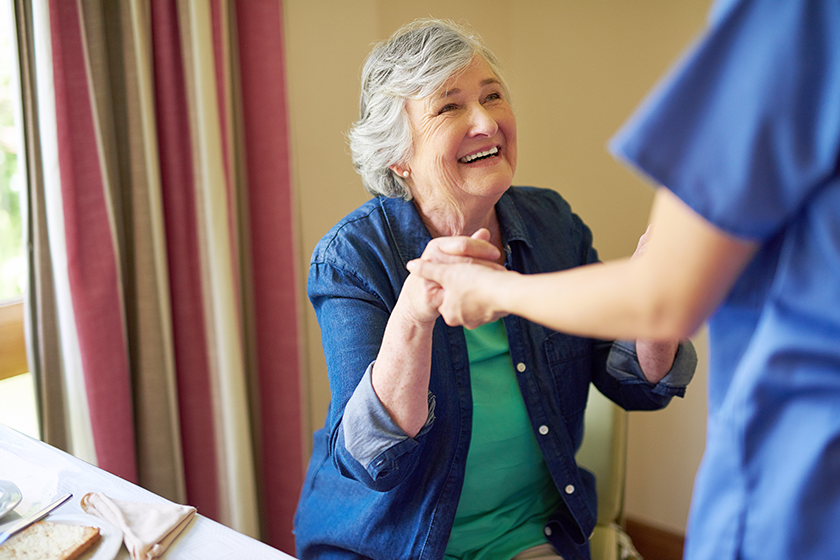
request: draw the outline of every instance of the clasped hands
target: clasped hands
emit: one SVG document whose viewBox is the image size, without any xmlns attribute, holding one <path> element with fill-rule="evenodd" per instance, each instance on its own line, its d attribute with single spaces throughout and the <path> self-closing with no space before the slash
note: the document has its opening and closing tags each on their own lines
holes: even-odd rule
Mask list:
<svg viewBox="0 0 840 560">
<path fill-rule="evenodd" d="M 508 315 L 503 309 L 505 296 L 516 287 L 505 285 L 517 272 L 507 270 L 496 262 L 501 256 L 499 250 L 489 242 L 491 233 L 483 227 L 469 237 L 463 236 L 441 237 L 431 241 L 420 258 L 411 261 L 406 265 L 412 276 L 423 279 L 423 288 L 427 291 L 428 306 L 436 311 L 432 320 L 441 314 L 448 325 L 474 328 Z M 644 253 L 650 234 L 650 226 L 640 238 L 632 258 L 638 258 Z"/>
<path fill-rule="evenodd" d="M 489 242 L 490 236 L 488 229 L 481 229 L 470 237 L 447 237 L 437 238 L 430 242 L 422 256 L 408 263 L 409 279 L 406 283 L 416 282 L 421 286 L 425 297 L 427 320 L 434 321 L 440 314 L 449 326 L 462 326 L 472 329 L 505 316 L 507 304 L 506 299 L 517 292 L 516 278 L 520 273 L 507 270 L 496 262 L 501 256 L 498 249 Z M 647 380 L 656 383 L 670 371 L 680 340 L 636 340 L 636 352 Z M 650 227 L 640 238 L 632 259 L 640 258 L 644 252 L 650 236 Z M 529 297 L 540 297 L 538 293 Z"/>
<path fill-rule="evenodd" d="M 407 284 L 413 280 L 424 293 L 426 317 L 432 320 L 441 315 L 448 325 L 475 328 L 483 324 L 497 320 L 508 314 L 497 309 L 494 298 L 499 294 L 500 283 L 505 275 L 518 274 L 507 270 L 497 262 L 501 256 L 499 249 L 490 243 L 490 232 L 483 227 L 469 237 L 463 236 L 439 237 L 429 243 L 420 258 L 410 261 L 407 266 L 410 274 Z"/>
</svg>

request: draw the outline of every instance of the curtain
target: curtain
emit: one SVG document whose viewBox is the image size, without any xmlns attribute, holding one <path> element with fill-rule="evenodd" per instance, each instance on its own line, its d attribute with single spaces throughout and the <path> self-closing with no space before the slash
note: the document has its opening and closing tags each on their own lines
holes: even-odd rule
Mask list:
<svg viewBox="0 0 840 560">
<path fill-rule="evenodd" d="M 41 0 L 15 0 L 25 129 L 31 283 L 27 296 L 29 360 L 37 381 L 44 440 L 172 500 L 198 507 L 198 512 L 291 553 L 295 549 L 291 526 L 304 469 L 295 230 L 289 161 L 281 0 Z"/>
</svg>

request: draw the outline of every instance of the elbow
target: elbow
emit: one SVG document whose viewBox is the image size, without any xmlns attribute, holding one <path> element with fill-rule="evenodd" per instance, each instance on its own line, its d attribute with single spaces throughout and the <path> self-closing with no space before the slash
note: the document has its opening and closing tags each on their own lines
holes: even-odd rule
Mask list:
<svg viewBox="0 0 840 560">
<path fill-rule="evenodd" d="M 639 337 L 657 340 L 684 340 L 695 334 L 702 325 L 705 319 L 705 315 L 698 305 L 693 304 L 693 300 L 690 295 L 677 289 L 673 286 L 658 286 L 652 282 L 648 282 L 646 291 L 638 299 L 639 306 L 637 310 L 640 326 Z"/>
<path fill-rule="evenodd" d="M 345 478 L 355 481 L 376 492 L 388 492 L 398 485 L 402 479 L 396 471 L 384 471 L 373 475 L 360 464 L 352 459 L 348 460 L 334 456 L 333 463 L 336 470 Z"/>
<path fill-rule="evenodd" d="M 703 318 L 697 316 L 684 307 L 669 305 L 667 307 L 653 310 L 645 322 L 647 325 L 645 338 L 656 340 L 684 340 L 694 335 L 699 329 L 703 322 Z"/>
<path fill-rule="evenodd" d="M 392 460 L 386 461 L 371 461 L 377 464 L 362 464 L 346 447 L 342 437 L 332 443 L 331 458 L 335 470 L 343 477 L 357 482 L 376 492 L 386 492 L 392 490 L 402 479 L 402 474 Z"/>
</svg>

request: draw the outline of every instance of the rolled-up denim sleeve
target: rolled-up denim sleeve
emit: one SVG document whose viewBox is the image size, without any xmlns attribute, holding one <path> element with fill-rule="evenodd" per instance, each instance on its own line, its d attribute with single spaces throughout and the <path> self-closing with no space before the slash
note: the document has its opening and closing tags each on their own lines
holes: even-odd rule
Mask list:
<svg viewBox="0 0 840 560">
<path fill-rule="evenodd" d="M 651 384 L 644 375 L 636 351 L 636 342 L 629 340 L 621 340 L 613 343 L 607 362 L 607 370 L 611 376 L 622 382 L 633 383 L 644 383 L 653 385 L 652 392 L 667 397 L 675 396 L 684 397 L 686 388 L 692 379 L 697 365 L 697 357 L 695 349 L 690 340 L 682 341 L 679 346 L 671 370 L 656 384 Z"/>
<path fill-rule="evenodd" d="M 405 441 L 411 439 L 397 424 L 391 417 L 374 391 L 371 380 L 371 373 L 375 362 L 371 362 L 346 405 L 342 422 L 343 437 L 345 447 L 352 457 L 361 464 L 375 481 L 381 470 L 388 468 L 388 463 L 400 455 L 392 452 L 401 447 L 407 451 L 410 446 L 399 446 Z M 430 429 L 434 420 L 435 396 L 429 391 L 428 396 L 428 413 L 426 422 L 416 437 L 420 437 Z"/>
</svg>

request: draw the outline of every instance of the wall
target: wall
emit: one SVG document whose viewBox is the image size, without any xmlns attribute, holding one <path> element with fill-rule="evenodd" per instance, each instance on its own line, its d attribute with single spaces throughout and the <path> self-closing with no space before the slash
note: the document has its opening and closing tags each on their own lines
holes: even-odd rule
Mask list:
<svg viewBox="0 0 840 560">
<path fill-rule="evenodd" d="M 646 225 L 652 194 L 651 188 L 608 155 L 605 144 L 659 77 L 701 30 L 709 4 L 708 0 L 669 0 L 513 1 L 435 0 L 422 2 L 284 0 L 294 176 L 299 229 L 301 285 L 305 283 L 309 257 L 317 241 L 339 219 L 368 198 L 350 163 L 344 135 L 357 115 L 360 66 L 373 43 L 385 39 L 399 26 L 418 17 L 442 17 L 471 24 L 500 58 L 509 78 L 518 122 L 519 160 L 515 183 L 558 189 L 592 228 L 602 259 L 630 255 Z M 628 465 L 627 514 L 680 533 L 684 529 L 692 481 L 703 447 L 705 416 L 705 374 L 700 372 L 686 399 L 661 412 L 631 414 Z M 302 292 L 307 383 L 305 398 L 313 431 L 321 426 L 330 399 L 317 321 Z M 704 353 L 702 337 L 697 346 Z"/>
</svg>

